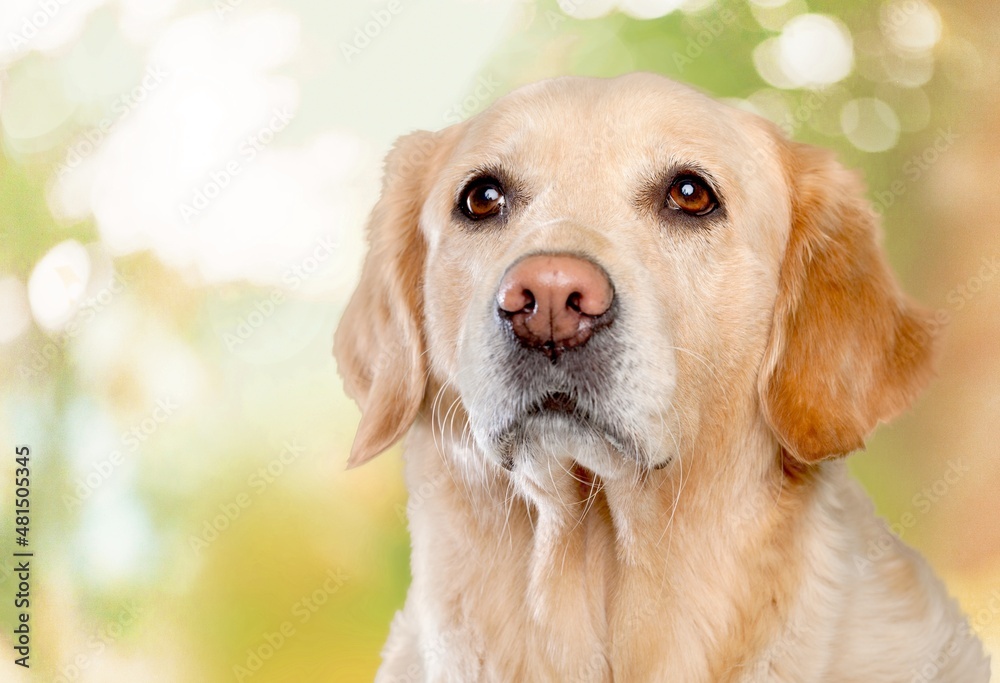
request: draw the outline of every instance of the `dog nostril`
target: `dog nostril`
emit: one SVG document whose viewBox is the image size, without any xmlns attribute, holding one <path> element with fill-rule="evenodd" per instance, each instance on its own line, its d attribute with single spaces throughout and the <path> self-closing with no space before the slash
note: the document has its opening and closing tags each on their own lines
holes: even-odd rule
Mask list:
<svg viewBox="0 0 1000 683">
<path fill-rule="evenodd" d="M 573 292 L 567 299 L 566 306 L 571 310 L 579 314 L 583 314 L 581 307 L 582 294 L 579 292 Z"/>
<path fill-rule="evenodd" d="M 537 307 L 537 301 L 534 293 L 531 289 L 512 282 L 510 286 L 502 287 L 498 293 L 497 298 L 497 303 L 500 311 L 507 316 L 513 316 L 519 314 L 526 314 L 530 315 L 534 313 Z"/>
<path fill-rule="evenodd" d="M 537 301 L 532 291 L 528 289 L 523 289 L 522 295 L 525 300 L 525 305 L 517 312 L 522 312 L 530 314 L 535 313 L 537 308 Z"/>
</svg>

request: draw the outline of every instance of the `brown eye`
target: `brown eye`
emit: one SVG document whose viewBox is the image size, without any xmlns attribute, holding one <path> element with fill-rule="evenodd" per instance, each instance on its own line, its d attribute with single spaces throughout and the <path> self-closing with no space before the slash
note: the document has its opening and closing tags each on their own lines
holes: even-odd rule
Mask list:
<svg viewBox="0 0 1000 683">
<path fill-rule="evenodd" d="M 709 214 L 716 208 L 717 202 L 713 193 L 701 179 L 693 176 L 683 176 L 674 181 L 668 191 L 666 204 L 669 209 L 679 210 L 691 215 L 702 216 Z"/>
<path fill-rule="evenodd" d="M 460 203 L 460 208 L 467 217 L 474 220 L 484 219 L 500 214 L 505 205 L 505 195 L 499 182 L 491 178 L 479 178 L 471 182 L 463 191 Z"/>
</svg>

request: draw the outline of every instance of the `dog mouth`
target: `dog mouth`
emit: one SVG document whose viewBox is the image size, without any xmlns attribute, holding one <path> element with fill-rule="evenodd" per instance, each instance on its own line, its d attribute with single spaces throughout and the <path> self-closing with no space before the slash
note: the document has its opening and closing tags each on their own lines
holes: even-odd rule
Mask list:
<svg viewBox="0 0 1000 683">
<path fill-rule="evenodd" d="M 546 413 L 561 414 L 577 417 L 583 417 L 578 415 L 577 400 L 569 394 L 564 392 L 552 392 L 542 397 L 542 399 L 526 411 L 528 415 L 541 415 Z"/>
<path fill-rule="evenodd" d="M 585 407 L 579 397 L 564 391 L 551 391 L 540 396 L 515 415 L 499 430 L 494 433 L 494 442 L 498 447 L 503 467 L 509 470 L 514 468 L 515 454 L 534 437 L 557 433 L 562 429 L 570 428 L 586 437 L 603 442 L 623 455 L 638 462 L 643 462 L 643 449 L 636 439 L 630 437 Z"/>
</svg>

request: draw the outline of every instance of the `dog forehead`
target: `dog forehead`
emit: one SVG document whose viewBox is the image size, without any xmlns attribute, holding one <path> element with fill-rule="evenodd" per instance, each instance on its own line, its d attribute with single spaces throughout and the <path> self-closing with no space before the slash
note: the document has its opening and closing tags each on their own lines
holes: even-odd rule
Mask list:
<svg viewBox="0 0 1000 683">
<path fill-rule="evenodd" d="M 752 117 L 682 84 L 660 76 L 640 73 L 609 79 L 578 77 L 562 77 L 524 86 L 503 97 L 469 121 L 454 158 L 459 166 L 471 168 L 494 165 L 555 169 L 578 162 L 592 169 L 595 158 L 611 173 L 634 165 L 637 171 L 671 160 L 697 164 L 734 179 L 740 174 L 739 159 L 755 154 L 764 137 L 762 128 L 751 123 Z"/>
</svg>

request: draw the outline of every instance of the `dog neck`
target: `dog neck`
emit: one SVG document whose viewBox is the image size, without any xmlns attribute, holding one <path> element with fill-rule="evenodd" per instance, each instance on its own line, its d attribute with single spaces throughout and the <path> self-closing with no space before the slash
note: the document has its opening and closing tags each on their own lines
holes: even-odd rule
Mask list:
<svg viewBox="0 0 1000 683">
<path fill-rule="evenodd" d="M 426 414 L 411 431 L 407 444 L 407 474 L 413 548 L 413 574 L 422 594 L 440 598 L 434 630 L 472 629 L 479 640 L 499 638 L 507 623 L 518 623 L 549 646 L 543 658 L 556 677 L 579 673 L 574 667 L 614 667 L 616 679 L 639 681 L 653 672 L 643 669 L 659 659 L 635 656 L 637 652 L 661 652 L 671 658 L 673 670 L 691 672 L 677 680 L 722 680 L 725 669 L 744 665 L 746 653 L 759 651 L 774 635 L 794 600 L 800 559 L 796 546 L 813 487 L 813 476 L 783 469 L 778 447 L 764 427 L 723 442 L 719 434 L 705 434 L 665 469 L 637 471 L 634 476 L 611 480 L 594 479 L 584 487 L 572 467 L 553 465 L 553 488 L 539 491 L 513 473 L 488 464 L 465 437 L 435 430 Z M 462 609 L 463 596 L 497 593 L 518 599 L 522 614 L 497 616 Z"/>
</svg>

